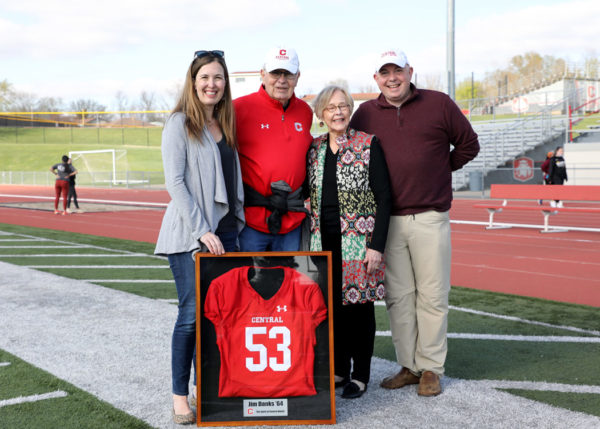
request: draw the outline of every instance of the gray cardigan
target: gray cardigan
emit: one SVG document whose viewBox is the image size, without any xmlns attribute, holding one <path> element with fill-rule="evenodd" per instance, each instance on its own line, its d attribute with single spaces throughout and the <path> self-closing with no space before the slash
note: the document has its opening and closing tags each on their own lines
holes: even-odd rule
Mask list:
<svg viewBox="0 0 600 429">
<path fill-rule="evenodd" d="M 202 142 L 188 135 L 185 125 L 185 115 L 178 111 L 169 117 L 163 129 L 161 146 L 166 188 L 171 198 L 164 216 L 154 254 L 163 255 L 200 250 L 199 238 L 207 232 L 215 232 L 220 220 L 228 213 L 229 209 L 219 149 L 210 132 L 204 127 Z M 239 158 L 235 151 L 236 191 L 235 213 L 239 232 L 244 227 L 243 188 Z"/>
</svg>

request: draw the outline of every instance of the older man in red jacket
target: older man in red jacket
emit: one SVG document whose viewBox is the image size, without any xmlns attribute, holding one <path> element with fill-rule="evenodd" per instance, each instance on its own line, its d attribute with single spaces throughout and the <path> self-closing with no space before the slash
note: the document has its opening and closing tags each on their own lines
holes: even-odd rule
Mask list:
<svg viewBox="0 0 600 429">
<path fill-rule="evenodd" d="M 312 121 L 312 111 L 307 103 L 297 98 L 293 92 L 300 76 L 298 56 L 293 48 L 279 47 L 268 51 L 261 73 L 262 85 L 257 92 L 234 100 L 238 145 L 245 195 L 245 208 L 246 226 L 239 236 L 241 251 L 299 251 L 301 235 L 301 224 L 305 216 L 301 188 L 306 174 L 306 154 L 312 139 L 310 132 Z"/>
</svg>

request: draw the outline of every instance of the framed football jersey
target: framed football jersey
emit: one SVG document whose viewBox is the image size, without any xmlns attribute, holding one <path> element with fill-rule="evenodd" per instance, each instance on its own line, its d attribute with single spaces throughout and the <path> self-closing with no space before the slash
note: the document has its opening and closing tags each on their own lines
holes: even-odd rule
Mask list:
<svg viewBox="0 0 600 429">
<path fill-rule="evenodd" d="M 335 402 L 333 368 L 333 342 L 331 274 L 331 252 L 260 252 L 255 253 L 231 253 L 221 256 L 200 253 L 196 254 L 197 351 L 196 356 L 197 394 L 197 414 L 199 426 L 249 425 L 335 424 Z"/>
</svg>

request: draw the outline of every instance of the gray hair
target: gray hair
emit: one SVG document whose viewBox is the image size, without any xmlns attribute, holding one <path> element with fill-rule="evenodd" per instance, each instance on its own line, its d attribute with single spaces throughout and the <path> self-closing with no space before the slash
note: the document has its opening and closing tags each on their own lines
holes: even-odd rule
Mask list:
<svg viewBox="0 0 600 429">
<path fill-rule="evenodd" d="M 343 94 L 347 104 L 350 106 L 350 111 L 352 112 L 354 108 L 354 102 L 348 91 L 344 88 L 340 86 L 336 85 L 329 85 L 321 90 L 314 100 L 312 104 L 313 109 L 318 119 L 322 119 L 323 113 L 331 98 L 336 91 L 340 91 Z"/>
</svg>

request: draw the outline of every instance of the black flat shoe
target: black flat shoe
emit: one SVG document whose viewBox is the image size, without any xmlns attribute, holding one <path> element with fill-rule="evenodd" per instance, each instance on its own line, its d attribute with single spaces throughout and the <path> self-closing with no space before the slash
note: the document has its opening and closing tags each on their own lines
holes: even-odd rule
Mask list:
<svg viewBox="0 0 600 429">
<path fill-rule="evenodd" d="M 349 399 L 353 399 L 361 397 L 366 391 L 366 385 L 364 390 L 361 390 L 359 386 L 354 382 L 350 381 L 352 382 L 347 383 L 344 388 L 341 397 L 344 398 Z"/>
<path fill-rule="evenodd" d="M 335 382 L 335 387 L 336 389 L 339 388 L 346 386 L 346 384 L 348 384 L 350 380 L 347 378 L 343 378 L 342 380 Z"/>
</svg>

